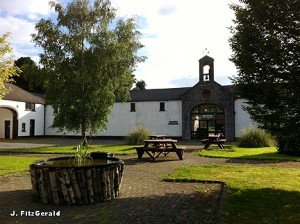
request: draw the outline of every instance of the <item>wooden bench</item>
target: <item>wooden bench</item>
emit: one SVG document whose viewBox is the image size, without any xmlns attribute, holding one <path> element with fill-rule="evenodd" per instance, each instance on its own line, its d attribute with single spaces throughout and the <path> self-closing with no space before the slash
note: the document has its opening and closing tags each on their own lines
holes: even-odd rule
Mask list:
<svg viewBox="0 0 300 224">
<path fill-rule="evenodd" d="M 219 138 L 218 136 L 209 136 L 209 139 L 202 139 L 201 141 L 204 145 L 205 143 L 204 149 L 206 149 L 212 144 L 217 144 L 220 149 L 223 149 L 224 148 L 224 144 L 226 141 L 227 140 L 223 138 Z"/>
<path fill-rule="evenodd" d="M 160 156 L 162 154 L 166 156 L 170 153 L 168 152 L 176 152 L 177 155 L 180 160 L 183 160 L 184 156 L 185 147 L 178 147 L 174 148 L 170 147 L 150 147 L 138 146 L 140 147 L 135 147 L 136 150 L 138 155 L 138 158 L 141 159 L 145 151 L 153 160 L 154 160 Z"/>
</svg>

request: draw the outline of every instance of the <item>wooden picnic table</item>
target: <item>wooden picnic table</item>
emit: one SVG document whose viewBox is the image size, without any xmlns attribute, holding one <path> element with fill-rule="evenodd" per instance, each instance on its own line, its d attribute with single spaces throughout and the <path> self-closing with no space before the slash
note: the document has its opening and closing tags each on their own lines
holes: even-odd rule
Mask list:
<svg viewBox="0 0 300 224">
<path fill-rule="evenodd" d="M 224 144 L 226 141 L 226 139 L 221 139 L 219 135 L 210 135 L 209 134 L 208 139 L 202 139 L 201 141 L 204 145 L 205 143 L 204 149 L 206 149 L 212 144 L 217 144 L 220 149 L 224 149 Z"/>
<path fill-rule="evenodd" d="M 137 155 L 138 153 L 138 158 L 141 159 L 145 151 L 153 160 L 154 160 L 160 156 L 162 153 L 165 157 L 166 156 L 171 152 L 176 152 L 177 156 L 181 161 L 183 159 L 185 147 L 177 147 L 176 142 L 177 144 L 177 140 L 171 139 L 146 139 L 148 140 L 144 140 L 144 146 L 138 147 L 136 147 Z"/>
</svg>

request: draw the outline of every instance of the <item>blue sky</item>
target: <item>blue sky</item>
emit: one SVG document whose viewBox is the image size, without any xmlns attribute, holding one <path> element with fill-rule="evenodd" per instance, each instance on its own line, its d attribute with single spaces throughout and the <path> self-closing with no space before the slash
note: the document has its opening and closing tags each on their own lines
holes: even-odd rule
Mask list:
<svg viewBox="0 0 300 224">
<path fill-rule="evenodd" d="M 199 78 L 198 60 L 207 54 L 215 59 L 215 80 L 223 85 L 230 84 L 228 77 L 236 75 L 236 69 L 233 63 L 228 60 L 232 53 L 227 40 L 231 36 L 228 27 L 232 25 L 233 13 L 229 8 L 229 3 L 237 3 L 239 0 L 128 0 L 112 0 L 112 4 L 117 10 L 117 15 L 124 17 L 137 16 L 138 26 L 142 34 L 141 41 L 145 46 L 141 52 L 148 58 L 145 62 L 139 65 L 135 73 L 137 79 L 146 81 L 147 88 L 160 88 L 183 87 L 193 86 L 198 82 Z M 14 50 L 15 59 L 26 56 L 30 56 L 33 60 L 38 61 L 38 57 L 39 49 L 35 47 L 31 40 L 31 35 L 34 31 L 34 25 L 42 18 L 48 18 L 52 15 L 48 4 L 49 0 L 0 0 L 0 35 L 11 31 L 11 37 L 9 41 Z M 70 0 L 57 1 L 65 3 Z"/>
</svg>

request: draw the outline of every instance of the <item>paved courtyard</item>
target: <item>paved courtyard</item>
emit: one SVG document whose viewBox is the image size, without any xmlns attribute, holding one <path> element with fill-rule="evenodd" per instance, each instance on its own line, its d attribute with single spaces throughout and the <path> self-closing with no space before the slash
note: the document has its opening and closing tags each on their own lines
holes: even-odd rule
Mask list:
<svg viewBox="0 0 300 224">
<path fill-rule="evenodd" d="M 56 206 L 46 205 L 32 200 L 30 177 L 27 172 L 1 177 L 0 178 L 0 223 L 113 223 L 205 223 L 218 223 L 221 200 L 221 184 L 163 182 L 162 179 L 179 167 L 215 163 L 210 159 L 200 158 L 195 155 L 198 150 L 187 150 L 184 160 L 179 160 L 174 152 L 165 157 L 158 158 L 156 161 L 152 161 L 145 156 L 142 160 L 138 160 L 136 155 L 126 156 L 119 156 L 125 163 L 125 169 L 120 196 L 116 199 L 108 202 L 91 205 L 77 206 Z M 38 139 L 32 142 L 25 139 L 11 142 L 0 142 L 0 149 L 15 148 L 40 147 L 59 144 L 63 145 L 67 141 L 59 139 L 47 140 Z M 35 216 L 30 216 L 30 211 L 49 212 L 58 216 L 49 217 Z M 217 163 L 221 160 L 215 160 Z"/>
<path fill-rule="evenodd" d="M 208 223 L 215 224 L 219 223 L 220 213 L 224 201 L 222 188 L 221 184 L 215 183 L 187 183 L 167 182 L 161 181 L 175 170 L 182 166 L 195 166 L 213 164 L 224 164 L 238 161 L 219 159 L 204 158 L 196 156 L 197 152 L 204 146 L 200 145 L 196 146 L 187 146 L 187 148 L 184 160 L 179 160 L 175 153 L 171 153 L 166 157 L 160 157 L 156 161 L 152 161 L 145 156 L 142 160 L 138 160 L 136 155 L 124 156 L 117 156 L 125 162 L 125 169 L 120 196 L 116 199 L 108 202 L 90 205 L 76 206 L 59 206 L 45 205 L 39 202 L 33 202 L 32 197 L 30 178 L 28 172 L 5 176 L 0 176 L 0 223 L 62 223 L 66 224 L 71 223 L 102 223 L 115 224 L 138 223 L 160 223 L 164 224 L 169 223 L 199 223 L 204 224 Z M 15 146 L 17 147 L 23 144 L 23 147 L 30 147 L 34 144 L 64 144 L 65 141 L 60 142 L 55 140 L 51 143 L 45 141 L 37 140 L 33 143 L 20 140 Z M 29 216 L 32 212 L 49 212 L 58 216 L 47 217 L 37 216 Z M 0 153 L 2 148 L 5 148 L 7 144 L 13 144 L 15 142 L 0 142 Z M 9 147 L 14 149 L 13 145 Z"/>
</svg>

